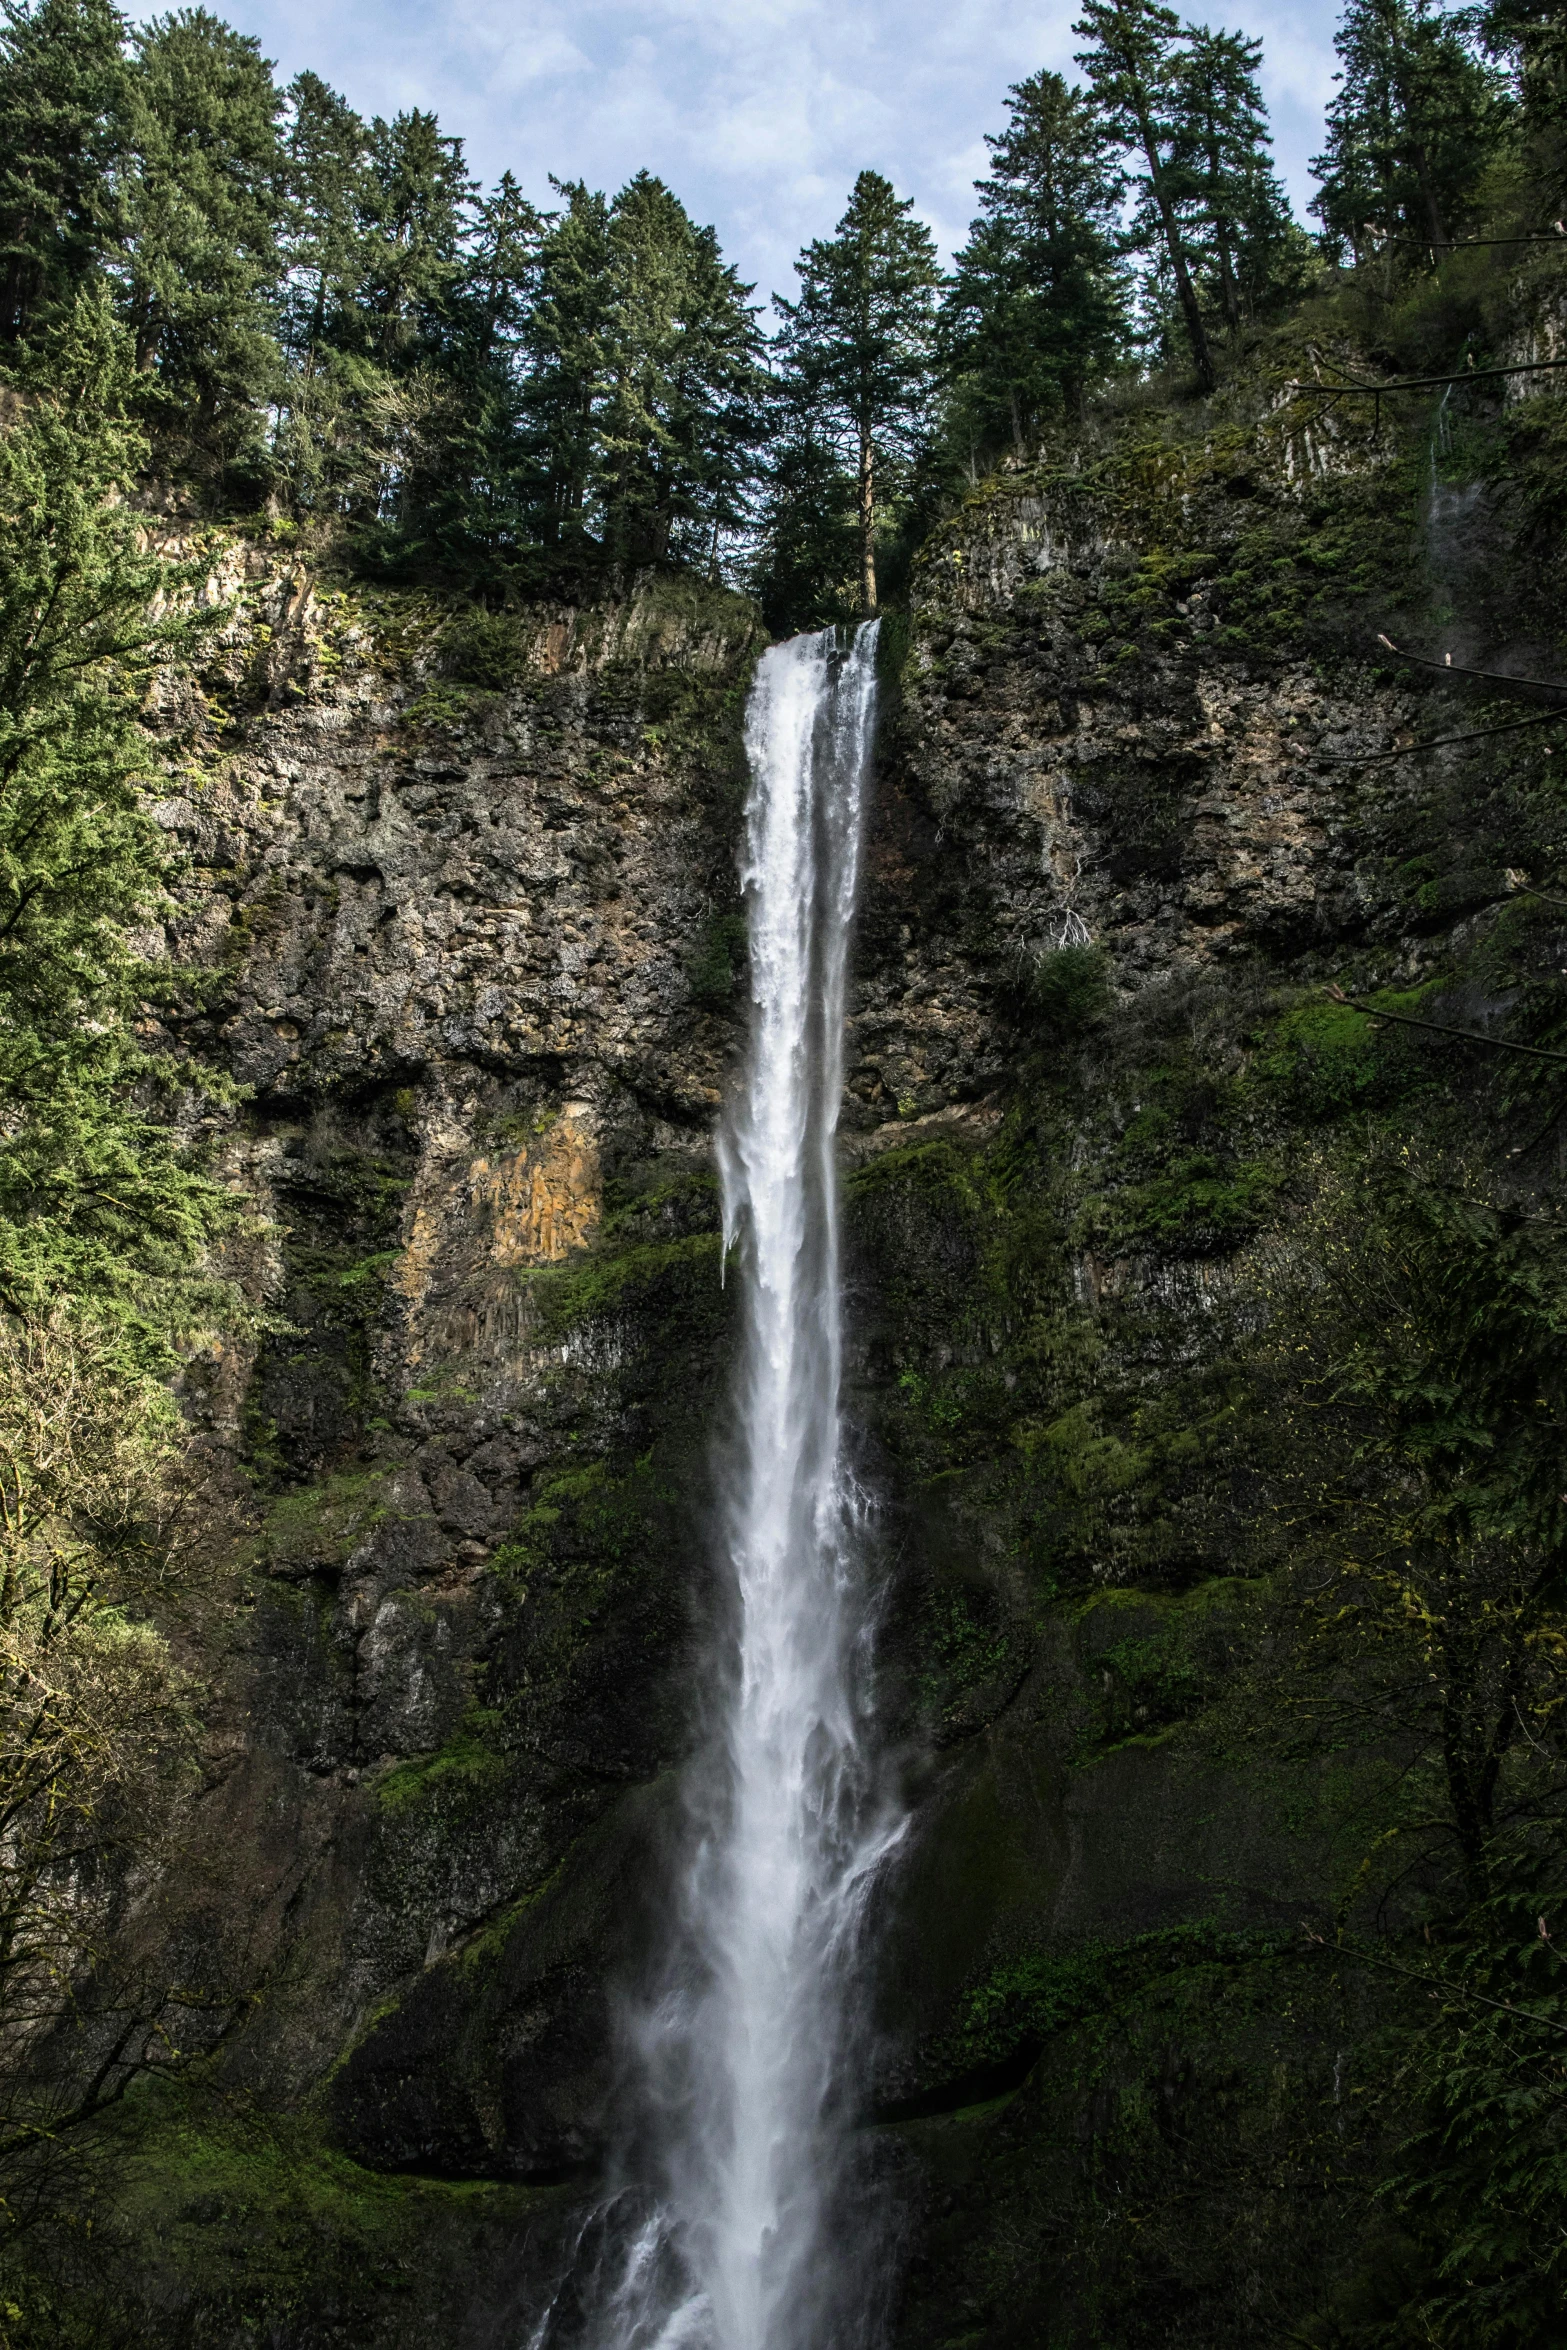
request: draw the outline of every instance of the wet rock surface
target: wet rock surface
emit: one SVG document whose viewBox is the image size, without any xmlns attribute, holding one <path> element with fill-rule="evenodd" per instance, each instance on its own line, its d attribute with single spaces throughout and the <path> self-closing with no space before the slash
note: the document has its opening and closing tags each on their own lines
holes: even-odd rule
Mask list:
<svg viewBox="0 0 1567 2350">
<path fill-rule="evenodd" d="M 236 1267 L 274 1317 L 254 1349 L 192 1367 L 191 1406 L 254 1483 L 255 1539 L 198 1833 L 228 1882 L 261 1996 L 221 2059 L 225 2084 L 268 2112 L 304 2106 L 358 2172 L 522 2201 L 398 2206 L 432 2248 L 417 2321 L 366 2285 L 337 2314 L 279 2317 L 277 2343 L 509 2340 L 599 2159 L 616 2083 L 615 1995 L 644 1939 L 706 1597 L 710 1446 L 731 1341 L 710 1147 L 746 1000 L 735 852 L 742 785 L 739 722 L 760 628 L 742 598 L 657 584 L 597 612 L 520 612 L 501 682 L 466 683 L 451 616 L 412 597 L 351 595 L 252 552 L 214 582 L 240 595 L 212 676 L 158 715 L 191 770 L 163 811 L 193 860 L 180 951 L 224 973 L 192 1035 L 251 1090 L 224 1144 L 268 1219 Z M 883 2032 L 863 2101 L 917 2221 L 906 2339 L 1036 2340 L 1047 2301 L 1005 2320 L 964 2246 L 973 2180 L 1010 2162 L 1048 2204 L 1038 2136 L 1079 2092 L 1040 2068 L 1043 1958 L 1222 1922 L 1229 1935 L 1278 1926 L 1321 1874 L 1319 1823 L 1281 1831 L 1271 1791 L 1192 1760 L 1175 1737 L 1224 1638 L 1194 1600 L 1244 1567 L 1243 1506 L 1166 1465 L 1161 1500 L 1110 1515 L 1079 1558 L 1069 1502 L 1038 1499 L 1063 1331 L 1087 1330 L 1138 1407 L 1204 1357 L 1228 1307 L 1252 1164 L 1220 1097 L 1269 1001 L 1365 959 L 1408 986 L 1506 889 L 1484 864 L 1406 878 L 1425 783 L 1405 765 L 1349 765 L 1433 725 L 1430 695 L 1354 662 L 1220 644 L 1224 598 L 1183 578 L 1130 621 L 1119 597 L 1137 548 L 1038 487 L 1004 484 L 957 520 L 921 572 L 907 650 L 891 660 L 850 1023 L 845 1124 L 853 1395 L 889 1559 L 885 1703 L 916 1811 L 911 1862 L 884 1920 Z M 1111 1003 L 1161 1036 L 1225 1035 L 1177 1110 L 1186 1192 L 1127 1168 L 1145 1100 L 1109 1066 L 1100 1106 L 1019 1125 L 1015 1105 L 1087 1016 L 1050 976 L 1092 944 Z M 1068 1213 L 1041 1158 L 1108 1187 L 1113 1209 Z M 210 2289 L 177 2244 L 160 2292 L 187 2316 Z M 1172 2130 L 1198 2092 L 1172 2075 Z"/>
</svg>

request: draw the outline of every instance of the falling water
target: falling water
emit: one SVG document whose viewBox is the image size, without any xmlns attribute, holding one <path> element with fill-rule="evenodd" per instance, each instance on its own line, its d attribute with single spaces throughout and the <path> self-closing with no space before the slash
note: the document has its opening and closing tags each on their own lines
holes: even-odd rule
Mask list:
<svg viewBox="0 0 1567 2350">
<path fill-rule="evenodd" d="M 742 1325 L 733 1434 L 724 1448 L 721 1547 L 727 1608 L 713 1674 L 721 1694 L 711 1731 L 686 1778 L 688 1834 L 663 1985 L 635 2021 L 644 2142 L 614 2209 L 609 2274 L 586 2338 L 599 2350 L 840 2350 L 864 2337 L 872 2275 L 863 2212 L 848 2216 L 858 1941 L 868 1893 L 901 1828 L 868 1763 L 863 1678 L 867 1610 L 859 1562 L 860 1510 L 845 1460 L 840 1416 L 841 1296 L 834 1144 L 842 1086 L 845 983 L 874 712 L 876 624 L 868 623 L 845 653 L 831 630 L 771 648 L 762 658 L 747 713 L 748 798 L 742 870 L 749 913 L 752 1025 L 744 1077 L 720 1138 L 726 1257 L 738 1242 Z"/>
</svg>

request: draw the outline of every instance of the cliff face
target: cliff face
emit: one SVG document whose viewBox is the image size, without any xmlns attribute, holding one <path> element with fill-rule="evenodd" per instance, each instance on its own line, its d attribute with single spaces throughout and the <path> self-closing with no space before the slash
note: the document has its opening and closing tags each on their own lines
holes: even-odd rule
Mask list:
<svg viewBox="0 0 1567 2350">
<path fill-rule="evenodd" d="M 1507 841 L 1472 813 L 1455 845 L 1442 777 L 1410 765 L 1335 766 L 1436 726 L 1418 682 L 1333 650 L 1334 594 L 1360 589 L 1361 542 L 1297 561 L 1311 496 L 1337 477 L 1364 540 L 1396 489 L 1379 460 L 1269 422 L 1140 449 L 1094 479 L 1020 475 L 976 496 L 923 563 L 909 632 L 887 646 L 885 720 L 852 1010 L 845 1140 L 855 1414 L 894 1566 L 885 1645 L 889 1735 L 905 1757 L 917 1832 L 883 1924 L 883 2041 L 865 2107 L 911 2217 L 905 2341 L 1244 2341 L 1368 2254 L 1345 2219 L 1355 2161 L 1320 2195 L 1293 2186 L 1341 2136 L 1338 2085 L 1361 2022 L 1341 1984 L 1290 1969 L 1279 1940 L 1339 1889 L 1348 1783 L 1329 1761 L 1263 1770 L 1200 1734 L 1221 1712 L 1250 1586 L 1278 1543 L 1233 1366 L 1256 1296 L 1250 1258 L 1333 1053 L 1303 992 L 1340 971 L 1417 985 L 1492 919 Z M 262 2305 L 277 2343 L 494 2342 L 531 2306 L 598 2151 L 614 2081 L 613 1988 L 643 1937 L 703 1596 L 707 1449 L 730 1341 L 709 1145 L 742 1026 L 744 950 L 734 860 L 754 611 L 724 592 L 653 586 L 617 606 L 460 622 L 406 595 L 350 596 L 256 552 L 215 585 L 240 597 L 206 696 L 160 714 L 189 738 L 190 790 L 164 811 L 194 859 L 185 951 L 226 974 L 195 1034 L 253 1090 L 229 1147 L 269 1218 L 238 1265 L 274 1316 L 256 1350 L 193 1367 L 191 1403 L 251 1481 L 255 1532 L 220 1686 L 195 1847 L 257 2002 L 215 2063 L 209 2105 L 144 2113 L 131 2159 L 144 2328 L 213 2343 Z"/>
</svg>

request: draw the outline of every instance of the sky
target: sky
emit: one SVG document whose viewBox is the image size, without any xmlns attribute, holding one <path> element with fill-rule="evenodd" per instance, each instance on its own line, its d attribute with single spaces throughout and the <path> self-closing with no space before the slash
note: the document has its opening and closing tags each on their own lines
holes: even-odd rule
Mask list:
<svg viewBox="0 0 1567 2350">
<path fill-rule="evenodd" d="M 547 200 L 549 174 L 614 190 L 642 166 L 666 180 L 698 221 L 716 226 L 725 253 L 764 299 L 793 289 L 792 259 L 810 237 L 831 233 L 858 170 L 872 166 L 913 199 L 947 256 L 961 243 L 974 208 L 971 182 L 985 170 L 984 132 L 1002 127 L 1006 88 L 1044 65 L 1072 74 L 1074 0 L 568 0 L 227 0 L 213 0 L 219 14 L 258 38 L 284 78 L 312 66 L 365 114 L 429 107 L 465 142 L 471 164 L 488 181 L 509 165 L 534 200 Z M 1244 0 L 1192 10 L 1201 19 L 1261 37 L 1278 166 L 1302 212 L 1313 191 L 1306 160 L 1320 148 L 1323 108 L 1330 93 L 1337 0 Z"/>
</svg>

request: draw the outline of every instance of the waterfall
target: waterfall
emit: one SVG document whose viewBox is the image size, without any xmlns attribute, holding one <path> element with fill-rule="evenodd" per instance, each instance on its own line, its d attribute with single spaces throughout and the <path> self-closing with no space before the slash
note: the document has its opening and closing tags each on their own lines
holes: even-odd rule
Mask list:
<svg viewBox="0 0 1567 2350">
<path fill-rule="evenodd" d="M 842 1088 L 845 987 L 875 708 L 876 623 L 866 623 L 845 652 L 831 629 L 770 648 L 761 660 L 747 711 L 748 794 L 742 868 L 749 918 L 751 1029 L 744 1075 L 720 1133 L 725 1257 L 738 1256 L 741 1331 L 732 1430 L 721 1449 L 720 1536 L 723 1617 L 711 1662 L 713 1720 L 685 1778 L 685 1840 L 661 1985 L 633 2021 L 641 2143 L 620 2192 L 601 2211 L 588 2342 L 605 2350 L 847 2350 L 873 2321 L 875 2259 L 849 2164 L 860 1930 L 868 1894 L 902 1824 L 879 1794 L 867 1753 L 864 1675 L 868 1635 L 857 1500 L 845 1461 L 840 1418 L 841 1294 L 835 1139 Z M 561 2340 L 547 2320 L 535 2341 Z"/>
</svg>

